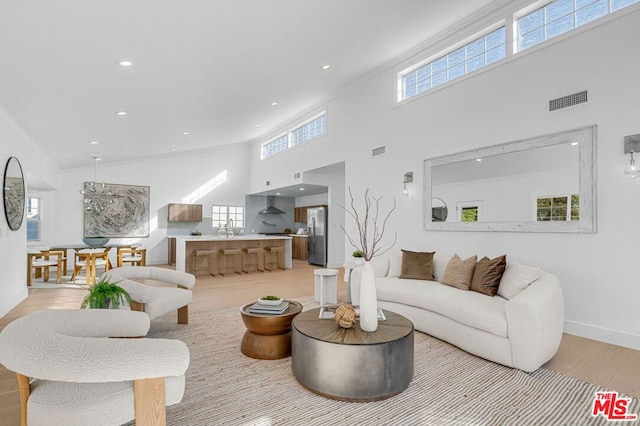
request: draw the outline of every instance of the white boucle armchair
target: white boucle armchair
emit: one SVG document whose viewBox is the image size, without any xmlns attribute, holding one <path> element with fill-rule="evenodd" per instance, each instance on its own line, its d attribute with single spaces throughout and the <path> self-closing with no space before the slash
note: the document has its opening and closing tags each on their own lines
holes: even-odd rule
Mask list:
<svg viewBox="0 0 640 426">
<path fill-rule="evenodd" d="M 90 309 L 86 310 L 43 310 L 24 316 L 8 324 L 0 334 L 0 361 L 7 369 L 17 373 L 21 404 L 21 426 L 88 425 L 119 425 L 135 419 L 138 425 L 166 425 L 166 406 L 181 402 L 184 393 L 185 376 L 190 360 L 189 349 L 180 340 L 137 338 L 146 335 L 150 324 L 149 316 L 140 312 L 120 310 Z"/>
<path fill-rule="evenodd" d="M 130 309 L 147 313 L 152 320 L 171 311 L 178 310 L 178 324 L 188 324 L 188 306 L 192 299 L 192 289 L 197 281 L 193 274 L 158 267 L 136 266 L 124 266 L 118 268 L 114 268 L 104 273 L 102 278 L 110 277 L 112 282 L 116 282 L 129 293 L 132 301 Z M 137 281 L 139 280 L 152 280 L 174 285 L 178 287 L 148 285 Z"/>
</svg>

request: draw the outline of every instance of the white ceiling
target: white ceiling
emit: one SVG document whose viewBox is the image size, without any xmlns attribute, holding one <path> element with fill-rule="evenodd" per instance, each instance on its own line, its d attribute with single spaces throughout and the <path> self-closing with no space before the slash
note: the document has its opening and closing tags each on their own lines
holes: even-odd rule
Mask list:
<svg viewBox="0 0 640 426">
<path fill-rule="evenodd" d="M 62 168 L 92 166 L 91 156 L 101 156 L 104 163 L 157 155 L 169 155 L 173 148 L 180 152 L 249 141 L 269 135 L 304 111 L 486 5 L 493 0 L 228 0 L 0 0 L 0 104 L 25 130 L 35 143 Z M 133 66 L 125 69 L 117 64 L 124 59 L 133 60 Z M 114 113 L 125 110 L 129 114 L 121 117 Z M 332 66 L 327 70 L 320 69 L 325 63 Z M 101 142 L 90 146 L 92 140 Z"/>
</svg>

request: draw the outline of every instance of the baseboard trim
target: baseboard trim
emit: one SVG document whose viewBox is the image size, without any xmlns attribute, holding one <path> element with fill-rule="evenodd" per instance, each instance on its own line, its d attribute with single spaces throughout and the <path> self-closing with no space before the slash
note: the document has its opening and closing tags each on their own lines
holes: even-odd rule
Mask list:
<svg viewBox="0 0 640 426">
<path fill-rule="evenodd" d="M 579 336 L 606 343 L 625 347 L 636 350 L 640 350 L 640 335 L 629 333 L 619 331 L 595 326 L 574 321 L 565 321 L 564 333 Z"/>
</svg>

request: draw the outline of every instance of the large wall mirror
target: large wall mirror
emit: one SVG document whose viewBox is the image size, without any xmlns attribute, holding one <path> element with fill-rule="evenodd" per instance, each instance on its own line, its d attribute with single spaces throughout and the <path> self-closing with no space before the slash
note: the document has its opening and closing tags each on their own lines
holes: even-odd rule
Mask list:
<svg viewBox="0 0 640 426">
<path fill-rule="evenodd" d="M 20 163 L 16 157 L 10 157 L 5 167 L 3 187 L 3 192 L 5 215 L 9 228 L 14 231 L 19 229 L 23 221 L 25 206 L 25 190 L 24 177 Z"/>
<path fill-rule="evenodd" d="M 596 233 L 595 206 L 595 161 L 596 125 L 424 160 L 424 227 L 428 230 L 546 232 Z M 442 221 L 443 203 L 448 213 Z"/>
</svg>

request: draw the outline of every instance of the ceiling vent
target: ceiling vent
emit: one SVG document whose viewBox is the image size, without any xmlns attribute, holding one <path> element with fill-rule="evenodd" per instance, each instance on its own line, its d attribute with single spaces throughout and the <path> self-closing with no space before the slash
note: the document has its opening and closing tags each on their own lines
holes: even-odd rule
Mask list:
<svg viewBox="0 0 640 426">
<path fill-rule="evenodd" d="M 374 157 L 385 154 L 386 152 L 386 146 L 382 146 L 377 148 L 372 149 L 372 157 Z"/>
<path fill-rule="evenodd" d="M 298 172 L 294 174 L 294 179 L 300 179 L 301 175 L 301 174 L 302 173 Z"/>
<path fill-rule="evenodd" d="M 584 91 L 578 92 L 558 98 L 549 101 L 549 112 L 573 106 L 584 103 L 588 102 L 588 93 L 585 89 Z"/>
</svg>

